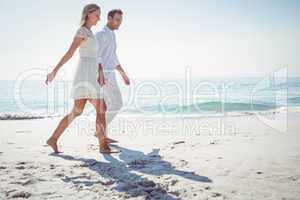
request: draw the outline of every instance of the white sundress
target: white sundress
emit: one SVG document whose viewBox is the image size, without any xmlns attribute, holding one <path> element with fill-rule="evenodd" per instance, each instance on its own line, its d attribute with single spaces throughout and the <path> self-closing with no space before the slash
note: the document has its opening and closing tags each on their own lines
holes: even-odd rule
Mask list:
<svg viewBox="0 0 300 200">
<path fill-rule="evenodd" d="M 96 56 L 97 56 L 98 44 L 96 39 L 92 31 L 86 27 L 82 26 L 77 30 L 76 35 L 78 37 L 84 38 L 84 40 L 79 47 L 79 59 L 72 85 L 71 96 L 74 99 L 99 99 L 104 97 L 103 93 L 103 89 L 97 81 L 98 71 L 98 66 Z"/>
</svg>

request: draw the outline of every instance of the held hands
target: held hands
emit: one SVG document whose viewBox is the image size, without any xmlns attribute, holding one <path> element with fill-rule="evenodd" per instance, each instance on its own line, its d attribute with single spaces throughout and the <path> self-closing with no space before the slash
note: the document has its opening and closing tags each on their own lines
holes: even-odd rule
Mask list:
<svg viewBox="0 0 300 200">
<path fill-rule="evenodd" d="M 102 87 L 106 82 L 105 78 L 103 73 L 99 73 L 97 80 L 97 81 L 100 85 Z"/>
</svg>

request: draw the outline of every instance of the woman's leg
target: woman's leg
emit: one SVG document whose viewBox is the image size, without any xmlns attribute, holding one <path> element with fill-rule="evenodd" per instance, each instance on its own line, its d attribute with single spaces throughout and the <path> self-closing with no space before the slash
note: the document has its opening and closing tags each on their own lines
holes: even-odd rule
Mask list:
<svg viewBox="0 0 300 200">
<path fill-rule="evenodd" d="M 107 110 L 107 106 L 106 103 L 104 99 L 101 99 L 101 102 L 98 101 L 98 99 L 90 99 L 89 101 L 95 108 L 95 110 L 97 106 L 99 106 L 101 107 L 102 106 L 101 110 L 103 110 L 105 115 L 104 117 L 105 119 L 105 128 L 106 130 L 107 124 L 107 112 L 106 114 Z M 110 143 L 116 143 L 119 141 L 109 138 L 105 130 L 106 136 L 107 142 Z M 94 136 L 98 138 L 97 129 L 96 130 L 96 131 L 94 135 Z M 96 104 L 98 103 L 99 105 Z M 97 124 L 97 119 L 96 122 Z M 100 119 L 99 121 L 101 121 Z M 101 106 L 100 105 L 101 103 Z"/>
<path fill-rule="evenodd" d="M 71 123 L 75 118 L 82 114 L 84 107 L 86 103 L 87 99 L 80 99 L 74 101 L 74 104 L 73 108 L 71 112 L 65 116 L 64 116 L 50 138 L 47 140 L 47 144 L 51 146 L 56 154 L 57 153 L 58 153 L 57 141 L 64 131 Z"/>
<path fill-rule="evenodd" d="M 97 133 L 100 150 L 101 153 L 116 153 L 112 151 L 111 150 L 109 146 L 106 134 L 106 128 L 105 107 L 105 103 L 104 99 L 91 99 L 90 101 L 93 106 L 95 107 L 96 111 L 96 133 Z"/>
</svg>

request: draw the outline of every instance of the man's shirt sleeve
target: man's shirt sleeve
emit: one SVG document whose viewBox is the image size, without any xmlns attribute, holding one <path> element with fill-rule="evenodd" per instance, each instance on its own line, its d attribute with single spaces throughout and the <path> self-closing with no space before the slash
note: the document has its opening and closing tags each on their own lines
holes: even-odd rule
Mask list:
<svg viewBox="0 0 300 200">
<path fill-rule="evenodd" d="M 96 32 L 96 37 L 98 44 L 97 58 L 97 62 L 98 64 L 102 64 L 103 66 L 103 57 L 102 59 L 103 52 L 105 48 L 105 40 L 104 36 L 105 36 L 103 32 L 98 32 L 97 34 Z"/>
</svg>

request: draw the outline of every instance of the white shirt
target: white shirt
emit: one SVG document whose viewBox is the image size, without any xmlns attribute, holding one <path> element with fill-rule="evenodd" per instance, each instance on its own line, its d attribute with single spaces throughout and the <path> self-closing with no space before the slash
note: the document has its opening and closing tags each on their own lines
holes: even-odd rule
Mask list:
<svg viewBox="0 0 300 200">
<path fill-rule="evenodd" d="M 110 29 L 106 26 L 104 26 L 102 30 L 96 33 L 95 36 L 97 40 L 99 45 L 98 44 L 97 60 L 98 64 L 102 64 L 104 71 L 114 71 L 115 67 L 120 64 L 116 53 L 117 46 L 115 32 Z"/>
</svg>

